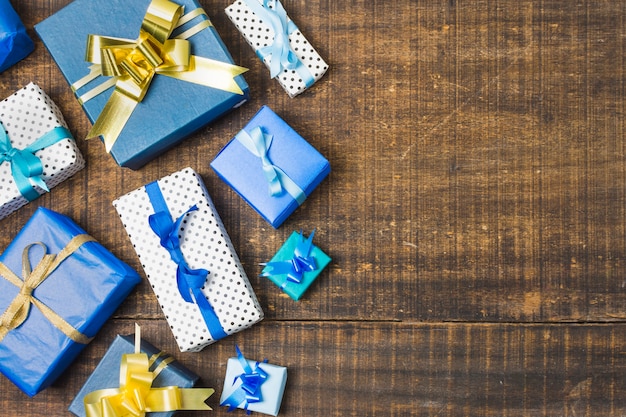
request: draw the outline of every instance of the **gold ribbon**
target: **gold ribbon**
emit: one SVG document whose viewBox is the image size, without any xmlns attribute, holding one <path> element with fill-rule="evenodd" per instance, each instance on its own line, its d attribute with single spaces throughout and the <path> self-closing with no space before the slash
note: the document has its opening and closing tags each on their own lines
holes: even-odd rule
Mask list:
<svg viewBox="0 0 626 417">
<path fill-rule="evenodd" d="M 0 342 L 12 330 L 18 327 L 27 320 L 30 311 L 31 305 L 35 305 L 50 322 L 73 341 L 83 344 L 88 344 L 92 340 L 78 331 L 50 308 L 34 297 L 33 292 L 63 261 L 85 243 L 94 240 L 91 236 L 84 234 L 75 236 L 57 255 L 47 253 L 47 246 L 40 242 L 31 244 L 24 248 L 22 255 L 22 271 L 23 281 L 6 266 L 0 262 L 0 275 L 15 286 L 21 289 L 0 318 Z M 29 257 L 29 251 L 35 244 L 44 248 L 44 255 L 33 271 Z"/>
<path fill-rule="evenodd" d="M 190 42 L 186 38 L 211 25 L 210 21 L 206 21 L 174 38 L 170 37 L 175 28 L 205 12 L 201 9 L 197 9 L 183 16 L 183 7 L 168 0 L 152 0 L 142 23 L 138 38 L 134 40 L 93 35 L 89 35 L 87 43 L 86 61 L 92 63 L 89 74 L 72 85 L 74 91 L 100 75 L 114 77 L 80 99 L 83 102 L 115 85 L 114 91 L 88 134 L 87 139 L 102 136 L 107 152 L 110 151 L 138 103 L 142 101 L 149 88 L 154 75 L 158 74 L 242 95 L 244 93 L 233 78 L 245 72 L 246 68 L 219 61 L 192 55 Z"/>
<path fill-rule="evenodd" d="M 150 412 L 161 412 L 183 410 L 212 410 L 205 402 L 215 391 L 211 388 L 181 388 L 174 386 L 155 388 L 151 387 L 156 376 L 173 358 L 166 359 L 153 371 L 149 370 L 158 354 L 149 359 L 146 353 L 140 353 L 141 338 L 139 325 L 135 325 L 135 353 L 123 355 L 120 368 L 120 384 L 119 388 L 96 390 L 86 395 L 84 399 L 85 408 L 87 417 L 141 417 Z"/>
</svg>

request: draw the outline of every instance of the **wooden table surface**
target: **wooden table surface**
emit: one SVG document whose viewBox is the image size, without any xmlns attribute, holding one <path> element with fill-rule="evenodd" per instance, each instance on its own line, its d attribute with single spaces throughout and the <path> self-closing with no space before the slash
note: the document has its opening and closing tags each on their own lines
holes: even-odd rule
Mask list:
<svg viewBox="0 0 626 417">
<path fill-rule="evenodd" d="M 70 416 L 66 408 L 117 334 L 132 334 L 135 321 L 142 326 L 143 336 L 201 375 L 201 385 L 217 389 L 209 400 L 214 412 L 185 412 L 179 416 L 244 416 L 242 409 L 229 414 L 219 403 L 227 361 L 237 343 L 248 357 L 287 366 L 289 376 L 280 416 L 625 416 L 626 412 L 626 234 L 625 95 L 626 2 L 621 0 L 459 1 L 451 0 L 327 1 L 284 0 L 285 9 L 330 65 L 330 70 L 310 91 L 290 100 L 223 13 L 229 1 L 200 0 L 237 63 L 250 69 L 245 77 L 251 87 L 252 101 L 194 134 L 138 171 L 117 167 L 98 140 L 83 141 L 91 125 L 32 26 L 62 8 L 70 0 L 16 0 L 12 2 L 37 45 L 31 56 L 0 75 L 0 95 L 4 97 L 34 80 L 58 103 L 87 160 L 87 168 L 39 199 L 0 221 L 0 248 L 7 245 L 39 205 L 69 215 L 110 250 L 139 271 L 144 279 L 55 385 L 31 399 L 0 376 L 0 414 L 10 416 Z M 202 175 L 267 317 L 261 323 L 195 353 L 180 353 L 111 201 L 124 193 L 189 165 Z M 264 103 L 271 107 L 331 161 L 332 173 L 278 230 L 271 228 L 208 167 L 215 155 Z M 299 303 L 293 301 L 260 275 L 260 262 L 266 262 L 293 230 L 316 231 L 315 242 L 334 259 Z"/>
</svg>

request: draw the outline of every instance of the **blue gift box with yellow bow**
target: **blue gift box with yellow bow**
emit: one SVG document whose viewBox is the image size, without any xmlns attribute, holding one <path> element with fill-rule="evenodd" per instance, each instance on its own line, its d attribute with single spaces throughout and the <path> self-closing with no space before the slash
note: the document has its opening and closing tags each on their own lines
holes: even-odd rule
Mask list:
<svg viewBox="0 0 626 417">
<path fill-rule="evenodd" d="M 77 96 L 93 126 L 87 137 L 101 137 L 116 162 L 121 166 L 137 169 L 178 143 L 191 133 L 248 100 L 249 95 L 248 86 L 241 74 L 245 69 L 234 65 L 230 54 L 204 11 L 196 0 L 145 0 L 123 1 L 76 0 L 35 26 L 37 32 Z"/>
<path fill-rule="evenodd" d="M 70 412 L 80 417 L 86 417 L 87 413 L 84 398 L 89 398 L 90 394 L 104 389 L 111 390 L 120 387 L 120 365 L 124 355 L 135 353 L 135 337 L 131 335 L 122 336 L 118 334 L 93 372 L 81 388 L 68 408 Z M 166 387 L 191 388 L 198 382 L 199 376 L 177 361 L 167 353 L 159 350 L 153 345 L 145 340 L 141 339 L 140 346 L 140 352 L 146 354 L 149 359 L 149 370 L 154 376 L 151 386 L 156 389 Z M 176 411 L 164 411 L 162 412 L 148 412 L 147 417 L 168 417 L 173 415 Z"/>
<path fill-rule="evenodd" d="M 13 8 L 9 0 L 0 0 L 0 73 L 4 71 L 29 55 L 34 49 L 34 44 L 28 35 L 24 26 L 19 17 Z"/>
<path fill-rule="evenodd" d="M 304 201 L 330 172 L 330 163 L 316 149 L 267 106 L 263 106 L 242 130 L 225 146 L 211 163 L 211 168 L 228 184 L 254 209 L 275 228 L 279 227 Z"/>
<path fill-rule="evenodd" d="M 140 281 L 140 277 L 136 272 L 88 235 L 68 217 L 44 208 L 39 208 L 0 257 L 0 371 L 28 395 L 32 396 L 54 382 L 96 334 L 105 322 Z"/>
</svg>

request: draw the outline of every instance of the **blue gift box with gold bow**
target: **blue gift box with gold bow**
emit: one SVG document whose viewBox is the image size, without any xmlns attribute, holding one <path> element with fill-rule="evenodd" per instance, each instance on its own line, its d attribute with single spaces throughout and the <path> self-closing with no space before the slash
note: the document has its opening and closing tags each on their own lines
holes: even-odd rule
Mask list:
<svg viewBox="0 0 626 417">
<path fill-rule="evenodd" d="M 137 353 L 145 354 L 147 371 L 151 373 L 150 388 L 158 388 L 176 393 L 195 386 L 200 377 L 177 361 L 169 354 L 158 349 L 154 345 L 141 338 L 139 353 L 136 349 L 136 337 L 132 335 L 122 336 L 118 334 L 93 372 L 79 391 L 69 407 L 69 411 L 80 417 L 93 417 L 94 411 L 104 400 L 114 404 L 117 396 L 126 388 L 132 388 L 132 382 L 125 381 L 124 387 L 120 387 L 120 372 L 125 371 L 121 366 L 125 356 Z M 168 417 L 174 415 L 175 411 L 147 412 L 146 417 Z M 203 389 L 205 394 L 211 395 L 214 389 Z M 146 406 L 156 408 L 154 404 L 146 404 Z M 149 394 L 149 390 L 144 391 Z M 205 409 L 210 409 L 207 405 Z"/>
<path fill-rule="evenodd" d="M 87 138 L 101 137 L 107 150 L 120 166 L 137 169 L 174 145 L 196 130 L 248 100 L 248 86 L 241 74 L 246 70 L 234 65 L 232 58 L 204 11 L 195 0 L 145 0 L 123 1 L 76 0 L 35 26 L 38 33 L 81 103 L 93 126 Z"/>
<path fill-rule="evenodd" d="M 0 351 L 0 371 L 28 395 L 32 396 L 53 383 L 96 334 L 105 322 L 140 281 L 138 274 L 91 237 L 68 217 L 44 208 L 39 208 L 0 257 Z"/>
<path fill-rule="evenodd" d="M 274 112 L 268 106 L 263 106 L 244 128 L 225 146 L 211 163 L 211 168 L 267 221 L 275 228 L 279 227 L 304 201 L 330 172 L 330 163 L 319 152 Z"/>
<path fill-rule="evenodd" d="M 9 0 L 0 0 L 0 73 L 4 71 L 29 55 L 34 49 L 34 44 L 28 35 L 24 26 L 19 17 L 13 8 Z"/>
</svg>

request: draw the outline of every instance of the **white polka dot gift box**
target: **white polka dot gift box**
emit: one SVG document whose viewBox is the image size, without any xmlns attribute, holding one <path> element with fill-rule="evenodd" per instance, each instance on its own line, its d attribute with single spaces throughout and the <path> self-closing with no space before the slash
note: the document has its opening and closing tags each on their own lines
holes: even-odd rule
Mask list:
<svg viewBox="0 0 626 417">
<path fill-rule="evenodd" d="M 185 168 L 122 196 L 113 202 L 171 329 L 182 352 L 199 351 L 218 340 L 247 328 L 262 320 L 263 312 L 219 216 L 199 175 L 190 168 Z"/>
<path fill-rule="evenodd" d="M 292 98 L 303 92 L 321 78 L 328 69 L 328 65 L 308 41 L 289 17 L 279 0 L 238 0 L 225 9 L 226 14 L 270 71 L 271 78 L 276 78 L 283 88 Z"/>
<path fill-rule="evenodd" d="M 34 83 L 29 84 L 0 102 L 0 219 L 8 215 L 75 174 L 84 168 L 85 162 L 57 105 Z"/>
</svg>

